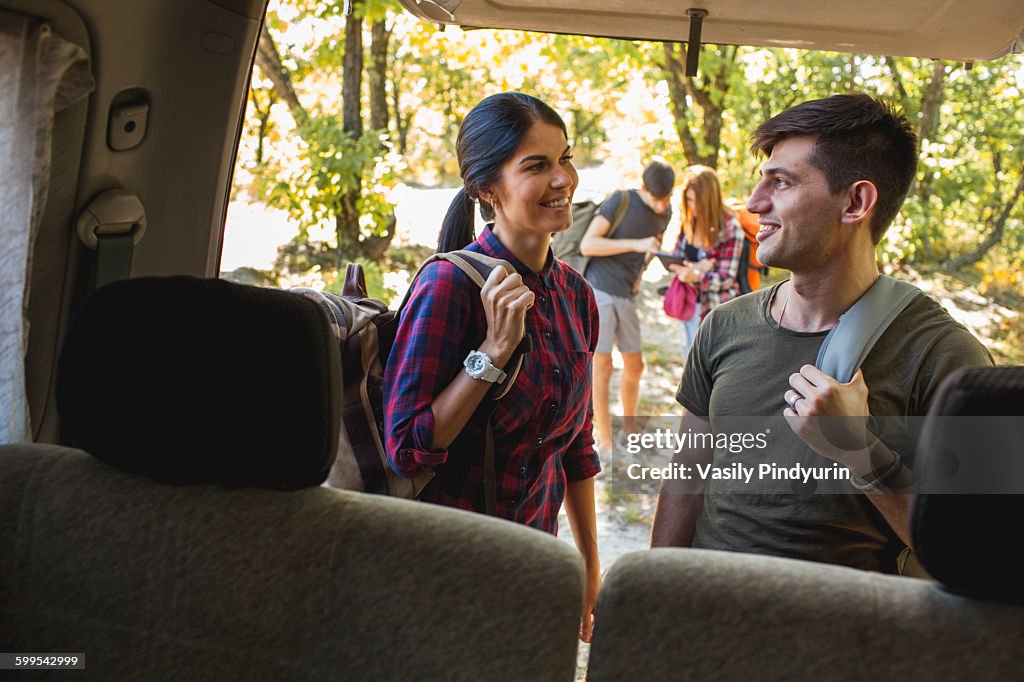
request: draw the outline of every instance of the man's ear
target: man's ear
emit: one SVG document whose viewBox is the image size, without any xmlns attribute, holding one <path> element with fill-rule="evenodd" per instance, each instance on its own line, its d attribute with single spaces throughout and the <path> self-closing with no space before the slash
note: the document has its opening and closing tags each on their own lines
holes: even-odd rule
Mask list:
<svg viewBox="0 0 1024 682">
<path fill-rule="evenodd" d="M 848 190 L 848 199 L 842 215 L 842 222 L 846 224 L 854 224 L 865 221 L 878 202 L 878 191 L 874 183 L 868 180 L 860 180 L 852 184 Z"/>
</svg>

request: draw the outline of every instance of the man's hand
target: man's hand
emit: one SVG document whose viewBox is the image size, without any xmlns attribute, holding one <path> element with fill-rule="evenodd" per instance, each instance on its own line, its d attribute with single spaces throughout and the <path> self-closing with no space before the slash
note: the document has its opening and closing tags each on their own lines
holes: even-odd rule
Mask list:
<svg viewBox="0 0 1024 682">
<path fill-rule="evenodd" d="M 653 236 L 651 237 L 633 240 L 634 244 L 633 247 L 635 252 L 640 253 L 647 253 L 651 254 L 658 253 L 661 247 L 661 240 L 657 237 Z"/>
<path fill-rule="evenodd" d="M 783 397 L 790 406 L 783 411 L 787 421 L 798 437 L 817 453 L 848 468 L 853 476 L 863 482 L 872 480 L 899 460 L 868 428 L 868 389 L 860 369 L 849 383 L 843 384 L 810 365 L 804 365 L 799 372 L 790 376 L 790 388 Z M 901 540 L 909 546 L 911 540 L 909 528 L 909 494 L 873 494 L 867 496 Z M 892 490 L 903 490 L 910 485 L 912 473 L 906 466 L 901 466 L 885 484 Z"/>
<path fill-rule="evenodd" d="M 787 421 L 798 437 L 817 453 L 848 467 L 855 476 L 862 476 L 872 470 L 868 450 L 877 438 L 866 428 L 869 415 L 868 402 L 868 389 L 860 369 L 849 383 L 843 384 L 811 365 L 804 365 L 799 372 L 791 375 L 789 381 L 791 388 L 785 392 L 784 399 L 789 406 L 784 411 Z"/>
</svg>

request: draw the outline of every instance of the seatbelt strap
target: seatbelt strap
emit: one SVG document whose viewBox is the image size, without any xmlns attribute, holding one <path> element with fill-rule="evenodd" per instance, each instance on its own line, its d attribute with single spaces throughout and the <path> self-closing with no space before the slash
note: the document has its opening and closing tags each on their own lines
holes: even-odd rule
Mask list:
<svg viewBox="0 0 1024 682">
<path fill-rule="evenodd" d="M 837 324 L 823 340 L 814 366 L 843 383 L 849 383 L 878 340 L 892 323 L 921 292 L 917 287 L 886 275 L 880 275 L 872 286 L 845 312 L 840 316 Z"/>
<path fill-rule="evenodd" d="M 135 240 L 135 236 L 130 232 L 129 233 L 97 235 L 97 247 L 95 283 L 94 288 L 98 289 L 108 283 L 129 278 L 131 270 Z"/>
<path fill-rule="evenodd" d="M 145 232 L 147 220 L 144 206 L 138 196 L 126 189 L 116 188 L 104 191 L 94 198 L 79 217 L 76 226 L 79 237 L 87 247 L 97 251 L 94 290 L 110 282 L 130 278 L 134 248 Z"/>
</svg>

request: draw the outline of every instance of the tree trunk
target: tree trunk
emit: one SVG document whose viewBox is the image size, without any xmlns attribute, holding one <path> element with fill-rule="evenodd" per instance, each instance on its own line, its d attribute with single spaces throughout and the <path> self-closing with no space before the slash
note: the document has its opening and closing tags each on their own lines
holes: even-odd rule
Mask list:
<svg viewBox="0 0 1024 682">
<path fill-rule="evenodd" d="M 663 47 L 668 84 L 675 125 L 688 165 L 698 163 L 698 147 L 687 121 L 689 110 L 686 89 L 683 81 L 685 68 L 677 43 L 664 42 Z"/>
<path fill-rule="evenodd" d="M 387 62 L 389 43 L 391 32 L 387 27 L 384 20 L 372 22 L 371 33 L 372 38 L 370 50 L 371 56 L 368 72 L 370 115 L 370 128 L 377 131 L 388 132 L 390 128 L 390 120 L 386 85 L 387 81 Z"/>
<path fill-rule="evenodd" d="M 940 60 L 935 60 L 933 66 L 930 80 L 922 95 L 919 111 L 918 129 L 919 153 L 924 149 L 925 143 L 933 138 L 938 128 L 940 111 L 944 93 L 946 70 L 945 64 Z M 932 188 L 933 177 L 931 173 L 927 172 L 917 175 L 909 193 L 917 198 L 922 207 L 928 207 Z M 921 259 L 916 258 L 912 260 L 932 260 L 934 253 L 930 236 L 925 229 L 919 233 L 922 248 Z"/>
<path fill-rule="evenodd" d="M 940 111 L 943 99 L 946 74 L 946 65 L 940 60 L 934 60 L 930 81 L 922 97 L 918 130 L 918 136 L 923 148 L 924 141 L 929 141 L 933 138 L 938 127 Z"/>
<path fill-rule="evenodd" d="M 672 43 L 663 43 L 670 98 L 675 116 L 676 127 L 688 164 L 701 164 L 717 169 L 723 123 L 724 102 L 729 89 L 728 79 L 730 70 L 735 64 L 738 52 L 736 47 L 727 48 L 717 71 L 709 76 L 705 72 L 703 88 L 694 79 L 685 75 L 683 57 Z M 689 112 L 688 97 L 698 105 L 702 112 L 703 146 L 708 152 L 703 153 L 695 135 L 686 119 Z"/>
<path fill-rule="evenodd" d="M 372 23 L 371 29 L 370 64 L 368 70 L 370 114 L 370 129 L 389 135 L 390 123 L 387 94 L 387 64 L 391 31 L 387 27 L 384 19 Z M 359 251 L 370 260 L 379 261 L 384 254 L 394 237 L 397 221 L 392 210 L 386 217 L 387 226 L 383 235 L 371 235 L 360 240 Z"/>
<path fill-rule="evenodd" d="M 363 66 L 362 13 L 356 8 L 362 5 L 362 0 L 352 0 L 352 13 L 346 18 L 345 41 L 345 51 L 343 60 L 342 107 L 344 131 L 350 133 L 353 139 L 357 139 L 362 135 L 363 129 L 361 114 L 361 91 Z"/>
<path fill-rule="evenodd" d="M 361 103 L 361 90 L 363 65 L 362 20 L 362 0 L 352 0 L 352 12 L 346 17 L 345 48 L 343 63 L 342 94 L 343 100 L 342 107 L 343 129 L 354 143 L 362 136 L 363 130 Z M 360 255 L 360 233 L 358 205 L 362 190 L 362 175 L 359 171 L 354 178 L 354 188 L 340 198 L 336 212 L 336 237 L 338 245 L 338 263 L 339 273 L 347 260 L 351 260 Z"/>
<path fill-rule="evenodd" d="M 408 134 L 414 112 L 414 109 L 403 115 L 400 105 L 400 79 L 396 77 L 392 79 L 392 108 L 394 115 L 398 146 L 397 152 L 402 155 L 406 155 L 408 140 Z"/>
<path fill-rule="evenodd" d="M 256 162 L 259 167 L 263 165 L 265 142 L 269 127 L 269 121 L 272 109 L 276 100 L 274 91 L 269 91 L 267 94 L 268 101 L 265 109 L 261 109 L 258 105 L 254 90 L 253 100 L 258 116 L 259 123 L 258 134 L 258 141 L 256 155 Z"/>
</svg>

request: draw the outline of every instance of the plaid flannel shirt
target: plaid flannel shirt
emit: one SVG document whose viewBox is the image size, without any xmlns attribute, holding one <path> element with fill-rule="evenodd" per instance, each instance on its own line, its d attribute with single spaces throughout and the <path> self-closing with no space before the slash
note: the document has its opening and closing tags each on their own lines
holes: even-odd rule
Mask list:
<svg viewBox="0 0 1024 682">
<path fill-rule="evenodd" d="M 696 285 L 700 293 L 700 317 L 701 321 L 713 309 L 724 302 L 740 295 L 739 270 L 744 238 L 744 233 L 737 219 L 731 216 L 727 219 L 725 230 L 720 234 L 718 243 L 706 250 L 706 257 L 715 260 L 715 266 L 711 271 L 704 273 L 701 279 Z M 684 255 L 684 249 L 687 243 L 684 230 L 681 230 L 674 254 L 678 256 Z"/>
<path fill-rule="evenodd" d="M 429 265 L 420 276 L 402 313 L 397 336 L 386 367 L 384 390 L 386 448 L 392 469 L 408 476 L 429 467 L 436 474 L 419 498 L 425 501 L 482 512 L 484 508 L 483 446 L 489 410 L 493 410 L 498 516 L 557 534 L 557 520 L 567 483 L 589 478 L 601 471 L 592 436 L 591 363 L 598 332 L 598 316 L 592 292 L 581 276 L 549 254 L 543 271 L 535 273 L 514 257 L 488 229 L 468 249 L 510 261 L 536 296 L 535 305 L 526 314 L 526 332 L 532 337 L 533 351 L 526 354 L 520 374 L 508 395 L 496 402 L 486 396 L 466 427 L 447 449 L 431 450 L 434 431 L 433 400 L 463 369 L 463 359 L 485 339 L 487 324 L 478 288 L 454 265 L 441 261 Z"/>
</svg>

